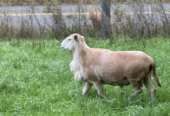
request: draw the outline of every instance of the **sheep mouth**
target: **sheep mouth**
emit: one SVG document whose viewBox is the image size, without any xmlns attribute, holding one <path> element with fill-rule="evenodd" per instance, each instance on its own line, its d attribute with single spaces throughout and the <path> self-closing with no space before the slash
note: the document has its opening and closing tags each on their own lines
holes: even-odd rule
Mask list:
<svg viewBox="0 0 170 116">
<path fill-rule="evenodd" d="M 64 51 L 64 47 L 60 47 L 62 51 L 63 49 Z"/>
</svg>

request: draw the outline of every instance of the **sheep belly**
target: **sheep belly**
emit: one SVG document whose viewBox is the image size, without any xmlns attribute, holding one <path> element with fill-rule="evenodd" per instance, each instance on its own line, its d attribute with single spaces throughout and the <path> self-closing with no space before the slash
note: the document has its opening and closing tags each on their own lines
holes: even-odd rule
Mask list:
<svg viewBox="0 0 170 116">
<path fill-rule="evenodd" d="M 123 87 L 129 85 L 130 85 L 130 83 L 126 77 L 123 78 L 117 81 L 107 81 L 101 80 L 102 84 L 107 84 L 115 86 L 119 86 Z"/>
</svg>

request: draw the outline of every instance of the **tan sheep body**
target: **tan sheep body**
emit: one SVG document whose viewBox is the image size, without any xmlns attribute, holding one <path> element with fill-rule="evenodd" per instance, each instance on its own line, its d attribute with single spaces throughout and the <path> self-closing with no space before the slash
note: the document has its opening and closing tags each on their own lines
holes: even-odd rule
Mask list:
<svg viewBox="0 0 170 116">
<path fill-rule="evenodd" d="M 84 37 L 78 34 L 73 34 L 65 38 L 65 39 L 61 44 L 61 49 L 65 50 L 69 50 L 73 52 L 74 58 L 73 56 L 73 60 L 70 64 L 70 69 L 73 71 L 75 80 L 79 82 L 85 81 L 86 85 L 83 90 L 82 94 L 84 95 L 88 92 L 92 85 L 94 85 L 97 90 L 99 95 L 101 98 L 105 98 L 104 94 L 103 93 L 102 84 L 106 84 L 123 87 L 127 85 L 131 85 L 134 89 L 134 91 L 133 95 L 135 95 L 142 92 L 141 88 L 144 84 L 150 93 L 153 103 L 155 100 L 155 89 L 152 85 L 151 80 L 151 74 L 153 74 L 155 80 L 158 86 L 161 87 L 161 83 L 159 79 L 156 74 L 155 64 L 153 60 L 153 59 L 143 52 L 139 51 L 117 51 L 115 52 L 110 50 L 97 48 L 91 48 L 85 43 L 84 38 Z"/>
</svg>

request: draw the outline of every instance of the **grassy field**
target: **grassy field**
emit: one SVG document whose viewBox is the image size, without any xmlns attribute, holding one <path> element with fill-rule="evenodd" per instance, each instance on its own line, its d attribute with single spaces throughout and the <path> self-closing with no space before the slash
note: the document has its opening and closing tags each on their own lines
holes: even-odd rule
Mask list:
<svg viewBox="0 0 170 116">
<path fill-rule="evenodd" d="M 69 65 L 72 59 L 72 53 L 69 51 L 62 51 L 59 46 L 60 42 L 57 40 L 45 40 L 44 43 L 37 41 L 20 41 L 14 40 L 10 41 L 1 41 L 0 44 L 0 110 L 0 116 L 9 116 L 13 115 L 22 116 L 26 115 L 31 116 L 70 116 L 74 115 L 79 116 L 79 115 L 94 116 L 170 116 L 170 84 L 170 39 L 155 38 L 145 41 L 146 46 L 144 47 L 141 41 L 134 41 L 128 38 L 120 38 L 111 44 L 110 45 L 109 40 L 97 40 L 89 39 L 88 41 L 90 47 L 96 47 L 105 48 L 116 51 L 123 50 L 127 51 L 130 50 L 139 50 L 143 51 L 152 57 L 156 64 L 157 73 L 162 83 L 162 88 L 157 87 L 155 82 L 152 77 L 152 82 L 156 89 L 156 93 L 157 103 L 153 104 L 151 102 L 149 93 L 145 87 L 143 87 L 143 93 L 137 96 L 132 100 L 128 101 L 128 97 L 134 92 L 131 86 L 129 86 L 122 88 L 115 86 L 103 85 L 104 90 L 107 100 L 103 99 L 100 99 L 94 86 L 85 97 L 81 96 L 83 86 L 73 80 L 73 72 L 70 72 Z"/>
</svg>

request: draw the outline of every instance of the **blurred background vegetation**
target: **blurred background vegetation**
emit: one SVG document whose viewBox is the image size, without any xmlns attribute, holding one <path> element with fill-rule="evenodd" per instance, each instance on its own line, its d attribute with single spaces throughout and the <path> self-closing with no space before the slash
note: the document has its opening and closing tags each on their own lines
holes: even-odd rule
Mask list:
<svg viewBox="0 0 170 116">
<path fill-rule="evenodd" d="M 102 19 L 98 20 L 101 16 L 100 0 L 43 0 L 9 0 L 11 1 L 5 0 L 1 1 L 1 7 L 0 14 L 4 15 L 0 17 L 0 40 L 11 40 L 12 38 L 23 39 L 38 39 L 51 38 L 60 39 L 65 37 L 75 32 L 84 35 L 88 37 L 101 38 L 101 20 Z M 170 13 L 168 12 L 170 9 L 165 8 L 163 4 L 168 2 L 168 0 L 125 0 L 112 0 L 111 2 L 114 8 L 111 7 L 111 22 L 112 36 L 108 39 L 113 40 L 120 36 L 124 36 L 132 38 L 138 40 L 142 40 L 154 37 L 158 37 L 162 36 L 162 37 L 166 38 L 170 37 Z M 19 17 L 20 21 L 17 25 L 17 27 L 12 23 L 13 17 L 9 15 L 9 9 L 15 5 L 31 6 L 27 9 L 30 14 L 27 18 Z M 45 16 L 40 20 L 34 15 L 35 11 L 35 6 L 43 4 L 45 6 L 44 13 L 50 13 L 52 14 L 48 20 L 53 23 L 53 25 L 49 24 L 46 20 L 47 20 Z M 62 4 L 72 4 L 76 5 L 77 9 L 75 12 L 78 12 L 77 16 L 73 15 L 63 16 L 61 8 Z M 132 10 L 131 14 L 126 13 L 126 11 L 122 10 L 121 5 L 126 5 Z M 84 13 L 86 8 L 89 12 L 93 12 L 95 15 L 89 16 L 80 13 Z M 94 7 L 95 11 L 90 11 L 89 7 L 83 7 L 87 4 L 90 4 Z M 72 25 L 68 27 L 68 20 Z M 146 9 L 148 9 L 149 13 L 145 13 Z M 44 24 L 41 23 L 42 20 L 44 20 Z M 147 8 L 148 4 L 150 6 Z"/>
<path fill-rule="evenodd" d="M 59 3 L 59 2 L 63 4 L 77 4 L 75 3 L 84 4 L 96 4 L 101 2 L 101 0 L 0 0 L 0 2 L 8 3 L 12 3 L 14 5 L 21 5 L 26 3 L 28 4 L 32 2 L 35 2 L 39 4 L 43 4 L 47 2 L 55 3 Z M 150 3 L 159 3 L 157 2 L 167 3 L 170 1 L 168 0 L 141 0 L 141 2 Z M 138 0 L 111 0 L 112 3 L 134 3 Z"/>
</svg>

